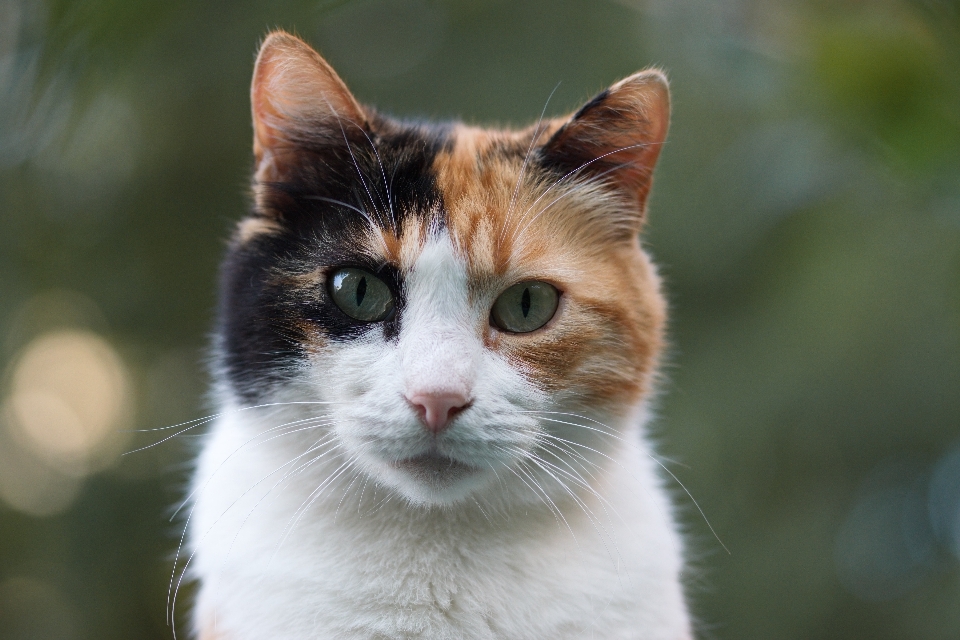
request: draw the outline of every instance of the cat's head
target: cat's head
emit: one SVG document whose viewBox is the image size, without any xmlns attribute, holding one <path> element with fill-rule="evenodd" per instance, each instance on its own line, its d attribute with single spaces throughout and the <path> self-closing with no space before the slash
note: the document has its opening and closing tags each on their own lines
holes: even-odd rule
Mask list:
<svg viewBox="0 0 960 640">
<path fill-rule="evenodd" d="M 649 393 L 662 338 L 665 312 L 656 274 L 638 242 L 653 170 L 666 134 L 669 110 L 667 82 L 659 71 L 642 71 L 606 89 L 573 115 L 517 131 L 397 122 L 359 104 L 330 66 L 304 42 L 284 33 L 273 33 L 261 47 L 252 85 L 255 167 L 253 213 L 239 224 L 223 270 L 218 349 L 224 387 L 243 406 L 276 401 L 324 402 L 325 425 L 341 445 L 340 456 L 376 480 L 417 503 L 450 504 L 493 484 L 533 460 L 613 446 L 603 436 L 633 417 Z"/>
</svg>

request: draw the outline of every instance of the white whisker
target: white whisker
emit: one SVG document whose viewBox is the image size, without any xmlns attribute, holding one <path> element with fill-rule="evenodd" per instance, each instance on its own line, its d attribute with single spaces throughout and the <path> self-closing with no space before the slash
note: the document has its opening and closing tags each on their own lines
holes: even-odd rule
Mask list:
<svg viewBox="0 0 960 640">
<path fill-rule="evenodd" d="M 173 625 L 176 601 L 180 585 L 193 558 L 203 541 L 221 519 L 243 498 L 268 478 L 287 466 L 296 462 L 312 450 L 308 450 L 278 467 L 263 477 L 234 499 L 213 522 L 207 530 L 195 544 L 195 548 L 188 558 L 180 573 L 180 577 L 177 581 L 177 587 L 173 590 L 172 597 L 170 590 L 173 585 L 173 581 L 176 574 L 178 561 L 194 511 L 196 503 L 187 516 L 174 559 L 174 567 L 168 587 L 167 605 L 168 609 L 168 623 Z M 259 505 L 259 500 L 254 507 Z"/>
<path fill-rule="evenodd" d="M 670 469 L 654 456 L 644 451 L 642 452 L 660 467 L 678 484 L 694 505 L 717 541 L 728 554 L 732 554 L 727 546 L 722 541 L 707 517 L 704 511 L 692 494 L 687 488 Z M 545 436 L 551 437 L 574 446 L 580 447 L 602 456 L 622 467 L 619 463 L 609 456 L 595 449 L 583 444 L 559 438 L 555 436 Z M 605 432 L 583 425 L 549 418 L 541 418 L 549 422 L 554 422 L 596 431 L 603 433 Z"/>
<path fill-rule="evenodd" d="M 274 558 L 286 539 L 294 529 L 299 522 L 303 515 L 321 496 L 324 490 L 328 486 L 353 465 L 358 456 L 353 456 L 338 467 L 332 474 L 312 491 L 291 517 L 292 522 L 288 521 L 281 534 L 281 538 L 276 547 L 271 558 L 271 563 Z"/>
<path fill-rule="evenodd" d="M 622 558 L 614 536 L 603 525 L 600 520 L 583 500 L 559 478 L 546 467 L 550 466 L 562 474 L 570 477 L 567 473 L 532 453 L 528 453 L 526 459 L 537 465 L 559 485 L 582 510 L 596 532 L 612 562 L 616 564 L 617 560 Z M 572 478 L 581 487 L 596 497 L 601 501 L 601 506 L 606 513 L 605 499 L 594 489 L 587 484 L 578 482 Z M 611 553 L 606 541 L 607 537 L 613 542 L 616 556 Z"/>
<path fill-rule="evenodd" d="M 319 417 L 305 418 L 285 423 L 260 432 L 243 443 L 226 457 L 208 478 L 202 486 L 191 491 L 169 518 L 171 522 L 183 508 L 187 504 L 196 496 L 198 491 L 202 491 L 219 471 L 231 458 L 248 445 L 267 434 L 289 427 L 305 424 L 309 424 L 309 426 L 282 433 L 271 437 L 257 444 L 258 446 L 279 437 L 329 425 L 329 418 L 321 416 Z"/>
<path fill-rule="evenodd" d="M 504 224 L 498 237 L 497 245 L 498 249 L 502 244 L 504 232 L 512 215 L 513 211 L 522 182 L 532 151 L 535 147 L 540 137 L 545 129 L 541 130 L 541 125 L 548 106 L 553 96 L 561 83 L 558 82 L 547 98 L 536 125 L 534 129 L 534 134 L 525 154 L 511 198 L 507 211 L 504 217 Z"/>
<path fill-rule="evenodd" d="M 300 402 L 287 402 L 267 403 L 233 410 L 219 413 L 169 426 L 155 429 L 131 430 L 131 432 L 151 432 L 175 429 L 185 425 L 192 425 L 164 438 L 159 441 L 146 446 L 125 452 L 121 455 L 129 455 L 135 453 L 157 446 L 199 426 L 209 423 L 219 418 L 224 416 L 262 408 L 292 405 L 296 405 L 339 404 L 335 402 L 317 402 L 304 401 Z"/>
</svg>

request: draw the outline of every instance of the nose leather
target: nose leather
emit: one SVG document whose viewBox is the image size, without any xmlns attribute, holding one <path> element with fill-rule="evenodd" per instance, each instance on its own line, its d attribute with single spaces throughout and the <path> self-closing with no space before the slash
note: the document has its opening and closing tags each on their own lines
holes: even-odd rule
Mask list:
<svg viewBox="0 0 960 640">
<path fill-rule="evenodd" d="M 454 416 L 465 408 L 469 403 L 469 399 L 460 393 L 450 392 L 442 392 L 440 393 L 415 393 L 407 396 L 407 399 L 417 412 L 425 427 L 433 434 L 437 434 L 445 430 Z"/>
</svg>

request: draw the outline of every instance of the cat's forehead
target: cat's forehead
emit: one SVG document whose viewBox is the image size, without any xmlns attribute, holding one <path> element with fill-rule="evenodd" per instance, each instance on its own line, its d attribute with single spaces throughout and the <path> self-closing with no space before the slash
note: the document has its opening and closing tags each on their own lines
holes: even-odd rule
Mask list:
<svg viewBox="0 0 960 640">
<path fill-rule="evenodd" d="M 594 212 L 615 207 L 607 192 L 569 180 L 542 167 L 535 148 L 557 130 L 559 123 L 549 122 L 523 131 L 489 130 L 457 124 L 443 130 L 443 143 L 436 146 L 431 158 L 422 165 L 423 174 L 415 182 L 431 192 L 405 203 L 412 208 L 391 212 L 402 219 L 398 224 L 372 224 L 364 235 L 367 248 L 407 271 L 413 268 L 428 240 L 438 234 L 448 236 L 454 250 L 467 265 L 472 280 L 509 277 L 515 270 L 532 271 L 547 278 L 551 271 L 589 252 L 590 246 L 601 252 L 607 244 L 601 234 L 593 233 L 587 219 Z"/>
<path fill-rule="evenodd" d="M 527 193 L 532 174 L 538 170 L 531 162 L 532 133 L 494 132 L 460 125 L 451 131 L 451 143 L 436 158 L 433 165 L 438 189 L 443 197 L 445 218 L 454 244 L 465 256 L 475 272 L 501 274 L 508 269 L 512 261 L 518 223 L 529 206 Z"/>
<path fill-rule="evenodd" d="M 303 135 L 298 148 L 281 159 L 290 167 L 281 181 L 256 181 L 257 214 L 241 224 L 237 237 L 240 247 L 259 237 L 272 238 L 271 254 L 297 256 L 314 266 L 327 267 L 352 263 L 375 270 L 387 264 L 405 274 L 412 271 L 427 242 L 438 234 L 448 238 L 455 254 L 465 263 L 471 284 L 502 286 L 505 281 L 527 278 L 562 280 L 564 272 L 594 270 L 614 256 L 625 226 L 633 224 L 636 214 L 599 181 L 580 180 L 574 171 L 565 173 L 544 161 L 543 146 L 563 125 L 557 121 L 547 121 L 520 131 L 484 129 L 458 124 L 433 125 L 399 122 L 375 115 L 368 131 L 347 127 L 339 140 Z"/>
</svg>

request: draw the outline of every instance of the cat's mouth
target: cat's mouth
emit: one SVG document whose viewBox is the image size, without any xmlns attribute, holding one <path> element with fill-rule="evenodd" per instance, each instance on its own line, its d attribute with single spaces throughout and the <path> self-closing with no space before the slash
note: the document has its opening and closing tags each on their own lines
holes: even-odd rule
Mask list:
<svg viewBox="0 0 960 640">
<path fill-rule="evenodd" d="M 431 451 L 424 454 L 393 462 L 394 467 L 411 475 L 418 481 L 434 485 L 448 485 L 466 476 L 479 472 L 478 468 L 435 451 Z"/>
</svg>

